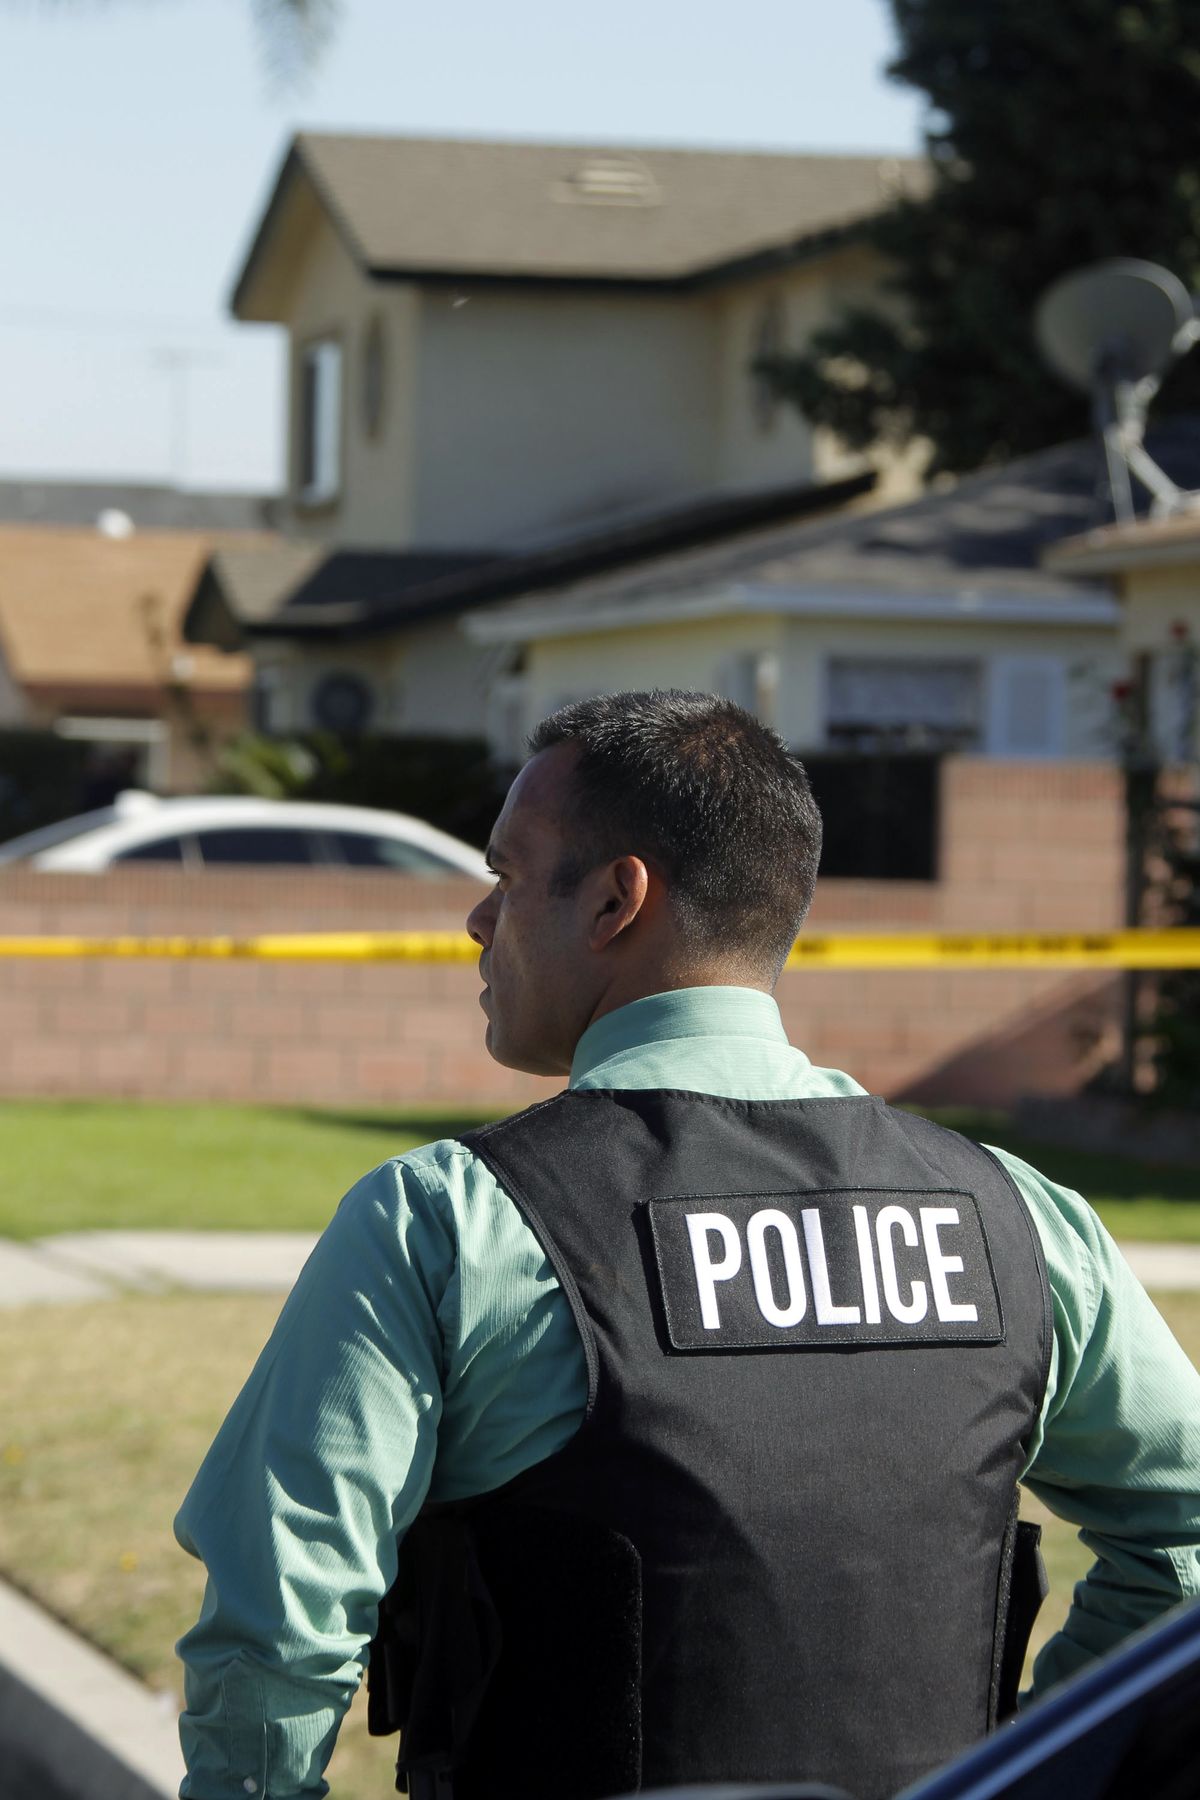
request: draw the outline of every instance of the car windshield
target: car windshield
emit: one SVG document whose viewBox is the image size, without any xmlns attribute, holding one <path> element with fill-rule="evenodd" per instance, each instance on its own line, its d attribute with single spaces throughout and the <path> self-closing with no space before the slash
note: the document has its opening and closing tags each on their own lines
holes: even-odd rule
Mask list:
<svg viewBox="0 0 1200 1800">
<path fill-rule="evenodd" d="M 115 822 L 120 815 L 116 806 L 106 806 L 30 831 L 0 844 L 0 862 L 12 861 L 30 856 L 65 843 L 83 834 Z"/>
</svg>

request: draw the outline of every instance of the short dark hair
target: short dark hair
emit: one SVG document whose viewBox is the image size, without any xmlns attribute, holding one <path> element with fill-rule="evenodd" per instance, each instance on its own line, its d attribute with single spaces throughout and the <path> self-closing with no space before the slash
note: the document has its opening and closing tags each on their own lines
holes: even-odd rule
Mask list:
<svg viewBox="0 0 1200 1800">
<path fill-rule="evenodd" d="M 657 690 L 603 695 L 564 706 L 542 721 L 528 738 L 531 755 L 565 743 L 577 750 L 567 824 L 570 847 L 552 881 L 555 893 L 570 894 L 590 867 L 621 854 L 638 854 L 662 867 L 683 935 L 697 950 L 717 944 L 757 967 L 781 968 L 811 902 L 821 847 L 822 821 L 803 766 L 776 733 L 734 702 L 715 694 Z"/>
</svg>

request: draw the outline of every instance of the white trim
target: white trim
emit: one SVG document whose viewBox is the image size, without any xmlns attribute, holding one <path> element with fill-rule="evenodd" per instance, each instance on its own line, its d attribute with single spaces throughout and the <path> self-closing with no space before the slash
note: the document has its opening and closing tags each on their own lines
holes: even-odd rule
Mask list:
<svg viewBox="0 0 1200 1800">
<path fill-rule="evenodd" d="M 55 734 L 70 740 L 99 744 L 136 746 L 145 752 L 138 778 L 141 784 L 154 790 L 167 787 L 170 770 L 170 734 L 166 722 L 161 719 L 74 716 L 63 715 L 54 722 Z"/>
<path fill-rule="evenodd" d="M 1123 613 L 1119 602 L 1109 594 L 1082 592 L 1078 598 L 964 590 L 958 593 L 939 594 L 811 588 L 790 590 L 761 583 L 746 583 L 675 597 L 624 601 L 586 613 L 564 614 L 547 604 L 504 613 L 482 610 L 465 615 L 462 628 L 477 643 L 507 643 L 580 636 L 701 619 L 747 615 L 910 622 L 1006 624 L 1053 627 L 1117 628 Z"/>
<path fill-rule="evenodd" d="M 101 743 L 123 743 L 153 746 L 166 741 L 168 734 L 166 724 L 161 719 L 137 719 L 114 717 L 61 716 L 54 724 L 55 734 L 65 738 Z"/>
<path fill-rule="evenodd" d="M 342 487 L 342 417 L 343 349 L 340 338 L 327 336 L 307 343 L 301 351 L 301 433 L 308 427 L 312 436 L 313 467 L 311 480 L 305 483 L 302 470 L 298 498 L 304 505 L 317 505 L 337 499 Z M 303 413 L 306 371 L 312 367 L 312 422 L 306 421 Z"/>
</svg>

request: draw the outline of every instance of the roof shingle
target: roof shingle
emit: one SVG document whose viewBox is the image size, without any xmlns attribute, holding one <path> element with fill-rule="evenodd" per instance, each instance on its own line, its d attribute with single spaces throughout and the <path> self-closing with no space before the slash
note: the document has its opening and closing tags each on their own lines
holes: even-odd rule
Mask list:
<svg viewBox="0 0 1200 1800">
<path fill-rule="evenodd" d="M 465 141 L 301 133 L 293 142 L 239 280 L 233 307 L 239 312 L 273 224 L 297 176 L 307 176 L 361 267 L 375 274 L 532 280 L 679 283 L 756 255 L 845 229 L 878 212 L 898 191 L 917 191 L 924 183 L 924 165 L 917 159 Z"/>
<path fill-rule="evenodd" d="M 184 532 L 137 533 L 124 539 L 107 539 L 95 531 L 57 527 L 0 526 L 0 652 L 12 677 L 21 685 L 160 689 L 170 676 L 171 657 L 184 648 L 180 630 L 184 609 L 215 543 L 212 535 Z M 250 659 L 209 648 L 187 646 L 191 669 L 187 684 L 197 690 L 237 691 L 249 685 Z"/>
</svg>

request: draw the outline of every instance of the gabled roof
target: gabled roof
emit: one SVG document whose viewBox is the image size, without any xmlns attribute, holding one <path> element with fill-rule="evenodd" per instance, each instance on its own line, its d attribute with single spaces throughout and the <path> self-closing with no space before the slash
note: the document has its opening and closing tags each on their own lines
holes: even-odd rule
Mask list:
<svg viewBox="0 0 1200 1800">
<path fill-rule="evenodd" d="M 189 642 L 212 643 L 231 650 L 254 636 L 345 637 L 361 635 L 380 617 L 391 623 L 410 622 L 431 612 L 430 597 L 469 584 L 477 572 L 494 569 L 504 560 L 487 553 L 330 550 L 325 544 L 277 538 L 217 550 L 200 572 L 182 627 Z"/>
<path fill-rule="evenodd" d="M 1099 515 L 1102 460 L 1094 441 L 1086 440 L 1047 450 L 962 480 L 952 487 L 892 508 L 770 526 L 762 531 L 625 568 L 615 574 L 564 584 L 470 619 L 469 633 L 478 640 L 513 642 L 685 617 L 729 613 L 801 611 L 829 616 L 1011 617 L 1014 621 L 1078 617 L 1080 623 L 1112 623 L 1118 615 L 1105 584 L 1089 585 L 1041 566 L 1048 546 L 1087 527 Z M 1182 485 L 1200 485 L 1200 420 L 1178 419 L 1153 431 L 1148 442 L 1156 459 Z"/>
<path fill-rule="evenodd" d="M 161 691 L 165 683 L 182 677 L 195 690 L 239 691 L 249 685 L 250 660 L 206 648 L 188 651 L 186 666 L 174 661 L 183 650 L 180 628 L 185 607 L 214 543 L 211 535 L 185 532 L 137 533 L 124 539 L 107 539 L 94 530 L 0 525 L 0 654 L 12 679 L 27 688 Z"/>
<path fill-rule="evenodd" d="M 348 251 L 364 272 L 381 277 L 690 286 L 763 258 L 777 261 L 864 222 L 902 191 L 916 191 L 925 183 L 924 165 L 915 159 L 513 143 L 301 133 L 288 151 L 235 288 L 232 310 L 247 320 L 277 317 L 264 269 L 276 245 L 302 233 L 316 203 L 328 214 Z"/>
<path fill-rule="evenodd" d="M 451 616 L 606 571 L 644 564 L 647 559 L 752 530 L 768 519 L 792 518 L 836 507 L 867 492 L 876 478 L 870 472 L 834 482 L 694 501 L 598 531 L 580 534 L 523 554 L 336 551 L 276 538 L 246 552 L 223 550 L 209 560 L 197 584 L 183 627 L 187 639 L 233 648 L 248 639 L 270 637 L 304 640 L 363 638 L 402 629 L 436 618 Z"/>
</svg>

